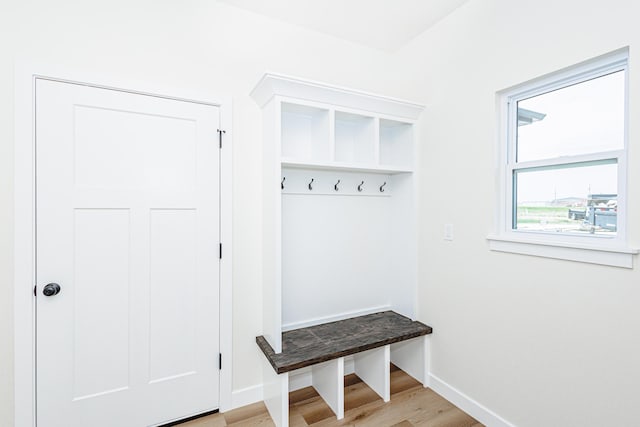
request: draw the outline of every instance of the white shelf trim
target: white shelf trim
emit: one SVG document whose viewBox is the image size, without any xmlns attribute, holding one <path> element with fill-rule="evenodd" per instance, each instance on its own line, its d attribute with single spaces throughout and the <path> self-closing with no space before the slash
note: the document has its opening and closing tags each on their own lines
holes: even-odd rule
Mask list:
<svg viewBox="0 0 640 427">
<path fill-rule="evenodd" d="M 336 162 L 318 162 L 302 161 L 291 159 L 282 159 L 281 163 L 282 167 L 305 169 L 334 170 L 337 171 L 350 171 L 391 174 L 404 173 L 410 173 L 414 171 L 409 168 L 405 168 L 390 166 Z"/>
<path fill-rule="evenodd" d="M 489 235 L 487 239 L 491 250 L 495 251 L 528 255 L 603 265 L 626 268 L 633 268 L 634 255 L 639 253 L 638 249 L 625 246 L 597 245 L 568 242 L 540 240 L 530 238 L 511 236 Z"/>
<path fill-rule="evenodd" d="M 321 82 L 299 78 L 271 72 L 267 72 L 252 91 L 250 95 L 262 108 L 267 103 L 275 96 L 282 96 L 325 103 L 336 106 L 341 106 L 402 117 L 417 120 L 421 112 L 425 109 L 425 105 L 414 102 L 331 85 Z"/>
</svg>

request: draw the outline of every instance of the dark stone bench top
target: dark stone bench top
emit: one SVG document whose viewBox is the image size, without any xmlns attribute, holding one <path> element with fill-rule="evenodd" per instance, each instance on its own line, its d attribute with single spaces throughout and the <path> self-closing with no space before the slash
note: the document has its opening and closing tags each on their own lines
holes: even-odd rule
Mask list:
<svg viewBox="0 0 640 427">
<path fill-rule="evenodd" d="M 277 355 L 263 336 L 256 337 L 256 342 L 278 374 L 287 372 L 345 356 L 432 333 L 432 328 L 420 322 L 412 320 L 392 311 L 386 311 L 289 331 L 282 334 L 282 352 Z"/>
</svg>

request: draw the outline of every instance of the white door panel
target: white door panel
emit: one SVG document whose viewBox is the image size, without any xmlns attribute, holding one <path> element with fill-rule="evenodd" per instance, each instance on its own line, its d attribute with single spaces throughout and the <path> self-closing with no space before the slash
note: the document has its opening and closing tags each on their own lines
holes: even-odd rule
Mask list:
<svg viewBox="0 0 640 427">
<path fill-rule="evenodd" d="M 36 84 L 36 187 L 37 283 L 37 420 L 40 427 L 130 426 L 135 427 L 157 424 L 218 408 L 219 374 L 217 363 L 219 348 L 219 152 L 216 132 L 219 125 L 219 109 L 213 106 L 39 79 Z M 61 286 L 60 294 L 48 297 L 42 294 L 44 285 L 53 281 Z"/>
</svg>

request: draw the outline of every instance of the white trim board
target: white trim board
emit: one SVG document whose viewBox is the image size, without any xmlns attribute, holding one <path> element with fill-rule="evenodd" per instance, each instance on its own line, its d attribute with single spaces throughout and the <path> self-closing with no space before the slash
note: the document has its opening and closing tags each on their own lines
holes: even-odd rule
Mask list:
<svg viewBox="0 0 640 427">
<path fill-rule="evenodd" d="M 637 249 L 625 247 L 612 247 L 570 243 L 560 243 L 533 239 L 528 236 L 518 237 L 491 235 L 487 237 L 490 250 L 494 251 L 527 255 L 564 260 L 588 263 L 632 269 L 634 258 L 638 253 Z"/>
<path fill-rule="evenodd" d="M 378 113 L 383 112 L 392 114 L 396 116 L 417 120 L 421 112 L 425 109 L 425 105 L 409 101 L 336 86 L 321 82 L 299 78 L 271 72 L 266 72 L 251 93 L 251 97 L 262 107 L 270 101 L 276 94 L 285 97 L 312 101 L 341 106 L 345 106 Z"/>
<path fill-rule="evenodd" d="M 285 332 L 293 330 L 312 326 L 327 323 L 338 321 L 369 314 L 391 310 L 391 306 L 387 304 L 361 310 L 357 310 L 345 312 L 339 314 L 328 316 L 318 317 L 299 322 L 293 322 L 282 325 L 282 331 Z"/>
<path fill-rule="evenodd" d="M 259 402 L 264 399 L 263 392 L 263 384 L 258 384 L 256 385 L 232 391 L 232 406 L 226 410 L 231 410 Z"/>
<path fill-rule="evenodd" d="M 220 379 L 219 407 L 222 412 L 232 408 L 232 211 L 232 103 L 229 97 L 204 100 L 200 97 L 174 88 L 154 88 L 143 82 L 124 82 L 93 75 L 86 75 L 45 65 L 17 64 L 15 68 L 14 96 L 15 122 L 14 151 L 14 398 L 14 424 L 23 427 L 36 427 L 35 340 L 35 298 L 33 294 L 35 271 L 35 147 L 34 142 L 35 78 L 44 78 L 68 83 L 85 84 L 102 88 L 184 101 L 218 106 L 220 110 L 220 127 L 226 131 L 220 156 L 220 238 L 223 243 L 224 253 L 220 266 L 220 351 L 224 356 Z M 126 89 L 138 86 L 139 90 Z"/>
<path fill-rule="evenodd" d="M 429 388 L 483 424 L 490 427 L 515 427 L 515 425 L 509 422 L 491 410 L 455 388 L 431 373 L 429 373 Z"/>
</svg>

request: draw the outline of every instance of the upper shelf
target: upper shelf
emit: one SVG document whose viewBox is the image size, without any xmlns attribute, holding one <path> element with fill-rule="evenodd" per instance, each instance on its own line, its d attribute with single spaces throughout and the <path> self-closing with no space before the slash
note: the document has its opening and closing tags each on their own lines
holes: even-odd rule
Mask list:
<svg viewBox="0 0 640 427">
<path fill-rule="evenodd" d="M 379 172 L 411 172 L 414 157 L 413 124 L 380 118 L 376 116 L 352 113 L 326 108 L 320 108 L 294 104 L 282 101 L 280 105 L 281 113 L 280 131 L 281 161 L 289 166 L 322 168 L 329 169 L 346 169 Z"/>
<path fill-rule="evenodd" d="M 275 121 L 274 147 L 279 148 L 281 163 L 285 167 L 363 171 L 377 173 L 406 173 L 412 171 L 415 155 L 414 124 L 423 108 L 419 104 L 280 75 L 266 74 L 253 91 L 252 95 L 260 105 L 270 112 L 269 120 Z"/>
</svg>

